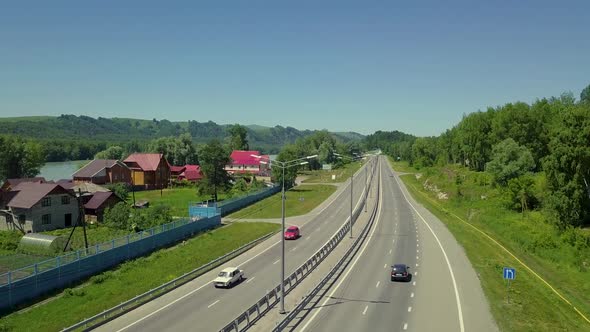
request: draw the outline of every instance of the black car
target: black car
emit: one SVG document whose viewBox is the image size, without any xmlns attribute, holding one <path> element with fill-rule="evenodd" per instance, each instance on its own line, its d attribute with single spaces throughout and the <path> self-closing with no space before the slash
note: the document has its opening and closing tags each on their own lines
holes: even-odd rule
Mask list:
<svg viewBox="0 0 590 332">
<path fill-rule="evenodd" d="M 404 264 L 394 264 L 396 265 L 392 265 L 391 276 L 391 281 L 401 280 L 405 281 L 409 281 L 411 277 L 411 275 L 409 272 L 410 267 Z"/>
</svg>

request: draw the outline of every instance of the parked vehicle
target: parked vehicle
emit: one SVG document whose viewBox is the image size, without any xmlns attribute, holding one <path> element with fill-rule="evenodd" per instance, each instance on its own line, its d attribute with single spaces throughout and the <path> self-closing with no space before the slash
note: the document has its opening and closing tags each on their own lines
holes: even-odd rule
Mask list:
<svg viewBox="0 0 590 332">
<path fill-rule="evenodd" d="M 392 266 L 391 275 L 391 281 L 401 280 L 404 281 L 409 281 L 411 277 L 411 275 L 409 272 L 410 267 L 405 264 L 396 264 Z"/>
<path fill-rule="evenodd" d="M 241 282 L 244 278 L 243 270 L 241 270 L 235 267 L 229 267 L 224 269 L 223 269 L 213 281 L 215 287 L 230 287 L 237 283 Z"/>
<path fill-rule="evenodd" d="M 299 228 L 296 226 L 291 226 L 285 231 L 284 238 L 288 240 L 293 239 L 297 239 L 301 236 Z"/>
</svg>

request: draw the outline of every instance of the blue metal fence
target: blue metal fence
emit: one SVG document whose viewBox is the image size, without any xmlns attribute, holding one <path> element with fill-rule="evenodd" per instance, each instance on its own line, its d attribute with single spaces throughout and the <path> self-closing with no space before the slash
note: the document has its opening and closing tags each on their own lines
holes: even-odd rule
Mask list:
<svg viewBox="0 0 590 332">
<path fill-rule="evenodd" d="M 218 215 L 194 221 L 187 219 L 179 220 L 120 238 L 61 256 L 0 275 L 0 309 L 6 309 L 35 298 L 52 290 L 59 289 L 79 280 L 110 268 L 126 260 L 136 258 L 187 237 L 195 233 L 220 225 L 222 216 Z"/>
</svg>

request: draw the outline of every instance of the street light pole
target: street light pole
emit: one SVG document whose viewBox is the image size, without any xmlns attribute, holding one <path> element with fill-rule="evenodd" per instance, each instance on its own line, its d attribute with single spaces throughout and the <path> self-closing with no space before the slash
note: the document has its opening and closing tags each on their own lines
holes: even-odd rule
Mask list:
<svg viewBox="0 0 590 332">
<path fill-rule="evenodd" d="M 365 214 L 367 211 L 367 204 L 368 182 L 368 165 L 369 167 L 368 163 L 365 167 L 365 189 L 366 187 L 365 194 Z"/>
<path fill-rule="evenodd" d="M 284 301 L 284 297 L 285 291 L 284 287 L 285 273 L 285 259 L 284 261 L 285 253 L 285 210 L 285 167 L 283 164 L 282 169 L 282 213 L 281 211 L 282 219 L 281 224 L 282 229 L 281 234 L 281 282 L 280 286 L 281 290 L 281 294 L 280 298 L 281 300 L 279 314 L 285 314 Z"/>
<path fill-rule="evenodd" d="M 350 234 L 350 238 L 352 238 L 353 237 L 352 232 L 352 228 L 353 210 L 353 175 L 351 175 L 351 185 L 350 205 L 350 213 L 349 222 Z"/>
<path fill-rule="evenodd" d="M 306 160 L 318 157 L 315 155 L 309 156 L 289 161 L 269 161 L 271 160 L 264 161 L 260 161 L 262 162 L 270 164 L 271 168 L 275 165 L 281 169 L 282 173 L 282 187 L 281 192 L 282 196 L 281 198 L 282 202 L 281 209 L 281 227 L 282 231 L 281 236 L 281 262 L 280 303 L 279 314 L 286 314 L 284 303 L 285 293 L 284 283 L 285 279 L 285 235 L 284 237 L 285 229 L 285 169 L 291 167 L 295 166 L 304 165 L 308 163 Z M 258 159 L 262 159 L 262 156 L 256 155 L 250 155 Z"/>
</svg>

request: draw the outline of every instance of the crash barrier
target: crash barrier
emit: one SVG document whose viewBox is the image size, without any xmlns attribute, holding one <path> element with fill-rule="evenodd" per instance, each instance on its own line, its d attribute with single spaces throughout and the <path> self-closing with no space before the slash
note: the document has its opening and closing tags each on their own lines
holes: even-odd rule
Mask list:
<svg viewBox="0 0 590 332">
<path fill-rule="evenodd" d="M 51 291 L 65 287 L 78 281 L 110 268 L 124 261 L 139 257 L 188 237 L 194 234 L 217 226 L 221 224 L 221 215 L 194 221 L 187 219 L 178 220 L 96 245 L 47 260 L 0 275 L 0 310 L 6 310 L 22 303 L 36 298 Z"/>
<path fill-rule="evenodd" d="M 299 322 L 304 318 L 307 312 L 302 316 L 298 316 L 305 309 L 314 297 L 317 301 L 321 300 L 316 295 L 322 290 L 327 291 L 344 271 L 359 250 L 367 237 L 368 232 L 374 222 L 377 211 L 377 203 L 373 209 L 371 217 L 369 221 L 365 226 L 360 236 L 356 238 L 353 244 L 336 264 L 320 282 L 309 292 L 306 295 L 284 319 L 271 331 L 278 332 L 285 330 L 291 323 L 294 319 L 299 318 Z M 379 183 L 376 187 L 379 188 Z M 294 329 L 295 325 L 291 328 Z"/>
<path fill-rule="evenodd" d="M 350 223 L 346 221 L 331 239 L 310 258 L 283 281 L 286 295 L 309 275 L 336 247 L 349 231 Z M 245 331 L 249 328 L 279 302 L 281 286 L 280 283 L 245 311 L 239 315 L 220 330 L 222 332 L 230 332 L 234 331 L 238 332 Z M 362 211 L 370 186 L 377 163 L 375 163 L 370 179 L 366 185 L 363 192 L 361 201 L 357 205 L 352 216 L 353 225 Z M 367 228 L 370 222 L 364 227 L 363 233 Z M 374 217 L 374 210 L 370 219 Z"/>
<path fill-rule="evenodd" d="M 272 232 L 241 246 L 241 247 L 214 260 L 158 287 L 137 296 L 129 300 L 73 325 L 62 330 L 63 331 L 87 330 L 96 327 L 125 313 L 130 311 L 135 308 L 184 284 L 234 258 L 277 233 L 278 232 Z"/>
<path fill-rule="evenodd" d="M 235 198 L 219 202 L 218 206 L 221 211 L 221 215 L 224 216 L 250 205 L 251 204 L 281 191 L 281 186 L 274 186 L 272 187 L 264 188 L 256 192 L 252 193 L 247 193 L 246 196 L 242 196 Z"/>
</svg>

